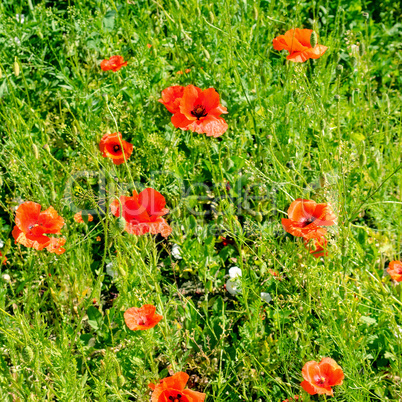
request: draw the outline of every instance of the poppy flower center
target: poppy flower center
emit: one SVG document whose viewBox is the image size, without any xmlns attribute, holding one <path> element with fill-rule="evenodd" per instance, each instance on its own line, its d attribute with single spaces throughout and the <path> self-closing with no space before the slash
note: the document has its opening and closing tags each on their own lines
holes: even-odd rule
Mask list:
<svg viewBox="0 0 402 402">
<path fill-rule="evenodd" d="M 176 397 L 172 396 L 169 396 L 168 400 L 169 399 L 171 401 L 176 402 L 180 402 L 182 397 L 182 395 L 181 394 L 177 394 Z"/>
<path fill-rule="evenodd" d="M 316 380 L 317 385 L 322 385 L 326 382 L 326 378 L 322 376 L 317 376 L 315 380 Z"/>
<path fill-rule="evenodd" d="M 28 227 L 29 229 L 30 230 L 31 230 L 35 227 L 39 226 L 39 224 L 33 224 Z"/>
<path fill-rule="evenodd" d="M 113 146 L 114 153 L 115 152 L 119 152 L 121 149 L 120 145 L 117 144 Z"/>
<path fill-rule="evenodd" d="M 303 221 L 303 225 L 306 226 L 310 224 L 314 221 L 316 220 L 316 218 L 312 216 L 309 217 L 304 219 Z"/>
<path fill-rule="evenodd" d="M 146 325 L 148 324 L 148 320 L 147 318 L 143 316 L 144 317 L 140 317 L 138 321 L 138 325 Z"/>
<path fill-rule="evenodd" d="M 191 115 L 199 119 L 203 117 L 207 116 L 207 114 L 205 111 L 205 107 L 204 107 L 201 105 L 196 105 L 192 111 L 191 110 Z"/>
</svg>

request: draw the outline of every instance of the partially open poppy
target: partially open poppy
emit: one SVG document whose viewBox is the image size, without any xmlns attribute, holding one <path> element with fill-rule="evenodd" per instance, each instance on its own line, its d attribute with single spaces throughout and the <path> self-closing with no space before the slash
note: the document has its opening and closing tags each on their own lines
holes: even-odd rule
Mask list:
<svg viewBox="0 0 402 402">
<path fill-rule="evenodd" d="M 74 218 L 75 222 L 79 223 L 83 223 L 84 221 L 82 217 L 82 210 L 74 215 Z M 92 222 L 93 220 L 93 216 L 90 214 L 87 215 L 88 219 L 88 222 Z"/>
<path fill-rule="evenodd" d="M 149 388 L 153 390 L 151 402 L 204 402 L 206 395 L 202 393 L 188 389 L 185 389 L 185 387 L 189 378 L 189 375 L 183 372 L 178 372 L 172 376 L 163 379 L 157 384 L 149 384 Z"/>
<path fill-rule="evenodd" d="M 133 331 L 138 330 L 146 330 L 152 328 L 158 324 L 163 317 L 161 315 L 155 314 L 156 310 L 156 307 L 152 305 L 146 304 L 140 308 L 132 307 L 125 311 L 124 316 L 125 322 L 128 328 Z"/>
<path fill-rule="evenodd" d="M 12 234 L 16 242 L 28 247 L 32 247 L 39 251 L 50 245 L 52 239 L 45 235 L 47 234 L 60 234 L 60 231 L 64 224 L 63 218 L 59 216 L 52 206 L 41 213 L 41 205 L 31 201 L 27 201 L 20 205 L 17 210 L 15 219 L 16 225 L 13 230 Z"/>
<path fill-rule="evenodd" d="M 402 280 L 402 262 L 400 261 L 391 261 L 387 270 L 392 279 L 398 282 L 401 282 Z"/>
<path fill-rule="evenodd" d="M 102 138 L 99 145 L 100 150 L 102 153 L 103 157 L 111 158 L 115 165 L 119 165 L 125 162 L 131 155 L 133 151 L 133 145 L 123 140 L 120 132 L 109 134 L 105 134 Z"/>
<path fill-rule="evenodd" d="M 311 254 L 316 258 L 318 258 L 324 256 L 328 256 L 328 251 L 326 251 L 327 243 L 327 239 L 324 237 L 318 237 L 320 238 L 313 239 L 310 241 L 307 239 L 305 239 L 305 247 L 309 249 L 310 254 Z"/>
<path fill-rule="evenodd" d="M 177 85 L 166 88 L 162 92 L 162 96 L 158 101 L 164 105 L 168 110 L 170 112 L 174 114 L 180 111 L 180 103 L 185 87 Z"/>
<path fill-rule="evenodd" d="M 221 105 L 219 95 L 214 88 L 204 90 L 189 84 L 184 90 L 180 103 L 180 110 L 173 115 L 171 119 L 173 125 L 184 130 L 190 130 L 201 134 L 204 133 L 208 136 L 219 137 L 227 130 L 228 126 L 224 119 L 218 116 L 227 112 L 227 108 Z"/>
<path fill-rule="evenodd" d="M 111 70 L 114 72 L 116 72 L 122 68 L 122 67 L 127 66 L 127 62 L 125 62 L 123 56 L 122 56 L 116 55 L 118 56 L 111 56 L 110 59 L 106 59 L 101 62 L 100 66 L 103 71 L 107 71 Z"/>
<path fill-rule="evenodd" d="M 310 361 L 305 364 L 302 370 L 302 375 L 304 380 L 301 384 L 302 388 L 311 395 L 320 394 L 325 394 L 331 396 L 333 395 L 332 387 L 343 383 L 344 375 L 342 369 L 332 358 L 324 358 L 318 363 L 315 361 Z"/>
<path fill-rule="evenodd" d="M 7 260 L 7 257 L 3 256 L 3 255 L 0 251 L 0 262 L 2 261 L 3 264 L 6 264 Z"/>
<path fill-rule="evenodd" d="M 320 238 L 326 234 L 326 229 L 320 226 L 330 226 L 335 224 L 336 217 L 329 204 L 317 204 L 315 201 L 302 199 L 296 199 L 290 206 L 288 210 L 288 219 L 282 218 L 282 224 L 286 232 L 287 232 L 297 237 L 302 237 L 306 239 Z"/>
<path fill-rule="evenodd" d="M 286 32 L 285 35 L 281 35 L 273 39 L 273 46 L 275 50 L 286 50 L 290 52 L 286 59 L 296 62 L 304 62 L 309 59 L 317 59 L 323 55 L 326 51 L 328 47 L 318 44 L 313 47 L 311 46 L 310 39 L 313 30 L 307 29 L 297 29 L 292 29 Z"/>
<path fill-rule="evenodd" d="M 156 234 L 160 233 L 164 237 L 169 236 L 172 230 L 171 228 L 162 216 L 168 213 L 170 211 L 165 208 L 166 202 L 164 197 L 158 192 L 151 188 L 147 188 L 139 194 L 135 191 L 133 191 L 133 197 L 121 196 L 120 201 L 114 200 L 110 206 L 113 215 L 120 218 L 120 202 L 122 206 L 122 215 L 126 223 L 125 229 L 129 234 L 142 235 L 146 233 Z"/>
<path fill-rule="evenodd" d="M 64 253 L 66 251 L 63 247 L 66 242 L 66 239 L 64 238 L 56 238 L 52 237 L 51 236 L 49 245 L 45 248 L 51 253 L 54 253 L 58 255 L 60 255 Z"/>
</svg>

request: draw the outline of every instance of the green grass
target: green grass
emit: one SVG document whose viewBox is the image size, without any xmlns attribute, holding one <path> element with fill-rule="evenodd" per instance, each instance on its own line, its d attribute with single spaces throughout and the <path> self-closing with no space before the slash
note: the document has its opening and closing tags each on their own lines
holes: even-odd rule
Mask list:
<svg viewBox="0 0 402 402">
<path fill-rule="evenodd" d="M 402 222 L 401 115 L 401 5 L 396 1 L 339 0 L 331 1 L 264 0 L 260 1 L 80 0 L 50 2 L 3 0 L 0 5 L 0 125 L 1 141 L 0 236 L 8 262 L 0 268 L 0 400 L 5 401 L 149 401 L 148 384 L 182 369 L 191 376 L 191 388 L 207 393 L 207 401 L 280 401 L 301 393 L 304 401 L 325 400 L 317 396 L 309 397 L 300 387 L 304 362 L 332 356 L 344 370 L 345 382 L 334 389 L 334 401 L 402 401 L 401 373 L 402 369 L 402 289 L 383 274 L 390 260 L 401 259 Z M 101 214 L 88 224 L 74 223 L 74 207 L 101 210 L 116 194 L 151 186 L 166 197 L 173 234 L 166 240 L 155 236 L 135 237 L 118 231 L 113 216 Z M 163 89 L 174 84 L 216 88 L 229 112 L 225 117 L 230 129 L 218 140 L 173 128 L 169 112 L 157 101 Z M 16 207 L 23 199 L 38 202 L 45 208 L 52 205 L 65 220 L 66 252 L 60 256 L 15 245 L 11 235 Z M 280 222 L 291 202 L 298 197 L 331 203 L 338 216 L 338 225 L 329 229 L 329 256 L 322 260 L 310 257 L 301 240 L 284 233 Z M 313 28 L 320 33 L 320 43 L 330 47 L 323 57 L 298 65 L 284 61 L 286 53 L 273 51 L 272 39 L 293 27 Z M 118 129 L 135 148 L 127 166 L 115 166 L 98 151 L 101 135 Z M 165 318 L 153 330 L 132 332 L 124 324 L 123 313 L 128 307 L 152 303 Z M 224 287 L 230 266 L 242 268 L 242 294 L 231 296 Z M 123 55 L 129 64 L 117 73 L 100 71 L 100 61 L 116 54 Z M 177 260 L 171 256 L 172 244 L 180 245 L 183 259 Z M 106 265 L 112 261 L 117 277 L 106 274 Z M 259 297 L 261 292 L 270 293 L 274 301 L 267 303 Z M 361 55 L 350 46 L 363 43 L 366 51 Z M 233 239 L 233 244 L 224 247 L 219 236 Z M 23 24 L 17 21 L 16 13 L 26 16 Z M 191 67 L 189 74 L 175 74 Z"/>
</svg>

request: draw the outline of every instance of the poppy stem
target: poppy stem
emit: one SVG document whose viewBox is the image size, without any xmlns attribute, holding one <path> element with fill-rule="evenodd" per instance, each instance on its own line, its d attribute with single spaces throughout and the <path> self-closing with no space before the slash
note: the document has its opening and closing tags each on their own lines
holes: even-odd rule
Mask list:
<svg viewBox="0 0 402 402">
<path fill-rule="evenodd" d="M 123 138 L 119 137 L 120 149 L 121 147 L 123 157 L 124 159 L 124 165 L 126 166 L 129 177 L 134 190 L 136 191 L 135 184 L 134 186 L 134 181 L 127 163 L 127 159 L 125 154 L 122 139 Z M 118 124 L 116 119 L 109 106 L 108 103 L 107 98 L 106 100 L 106 104 L 107 108 L 115 123 L 116 129 L 118 133 L 119 131 Z"/>
</svg>

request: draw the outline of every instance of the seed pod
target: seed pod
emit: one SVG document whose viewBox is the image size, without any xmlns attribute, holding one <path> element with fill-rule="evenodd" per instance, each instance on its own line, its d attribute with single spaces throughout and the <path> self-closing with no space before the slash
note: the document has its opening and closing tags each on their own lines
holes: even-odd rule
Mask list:
<svg viewBox="0 0 402 402">
<path fill-rule="evenodd" d="M 363 42 L 362 42 L 359 47 L 359 55 L 362 57 L 365 53 L 365 46 Z"/>
<path fill-rule="evenodd" d="M 16 77 L 18 77 L 20 73 L 20 68 L 19 64 L 17 60 L 17 57 L 15 57 L 15 60 L 13 66 L 13 70 Z"/>
<path fill-rule="evenodd" d="M 33 151 L 36 159 L 39 159 L 39 152 L 37 146 L 34 144 L 32 144 Z"/>
<path fill-rule="evenodd" d="M 34 358 L 34 353 L 32 349 L 32 348 L 28 345 L 24 347 L 22 351 L 22 356 L 25 362 L 30 363 L 31 363 Z"/>
<path fill-rule="evenodd" d="M 122 233 L 125 229 L 126 227 L 126 221 L 123 217 L 119 217 L 118 219 L 117 217 L 116 223 L 117 221 L 117 225 L 118 231 L 119 229 Z"/>
<path fill-rule="evenodd" d="M 314 30 L 311 34 L 310 39 L 310 44 L 313 49 L 317 44 L 318 42 L 318 36 L 316 32 Z"/>
<path fill-rule="evenodd" d="M 117 378 L 117 382 L 119 387 L 123 387 L 126 381 L 124 376 L 121 373 Z"/>
</svg>

